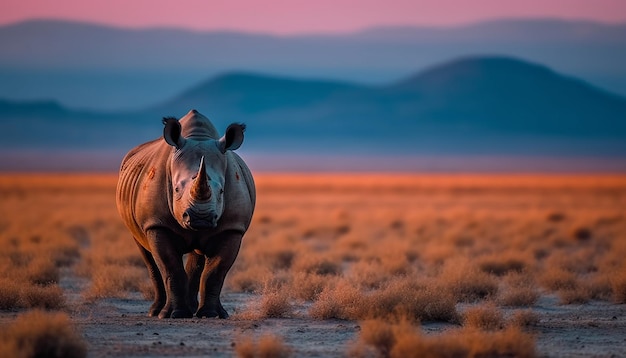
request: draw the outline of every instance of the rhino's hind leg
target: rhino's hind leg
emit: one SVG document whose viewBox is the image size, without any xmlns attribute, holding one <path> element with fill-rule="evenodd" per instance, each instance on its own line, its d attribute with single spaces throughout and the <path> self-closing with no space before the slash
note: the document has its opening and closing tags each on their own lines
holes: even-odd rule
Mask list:
<svg viewBox="0 0 626 358">
<path fill-rule="evenodd" d="M 237 232 L 224 232 L 216 240 L 212 240 L 213 246 L 205 248 L 206 259 L 200 282 L 200 300 L 199 307 L 196 313 L 196 317 L 211 317 L 228 318 L 228 314 L 221 304 L 220 296 L 224 281 L 227 273 L 233 264 L 238 253 L 241 244 L 242 234 Z"/>
<path fill-rule="evenodd" d="M 192 313 L 187 305 L 187 277 L 182 264 L 182 255 L 171 242 L 176 242 L 176 240 L 172 240 L 168 231 L 159 229 L 148 230 L 148 240 L 155 262 L 161 273 L 163 283 L 167 297 L 165 305 L 160 312 L 158 318 L 188 318 L 192 317 Z"/>
<path fill-rule="evenodd" d="M 148 315 L 149 317 L 157 316 L 165 305 L 166 301 L 166 293 L 162 277 L 154 259 L 153 255 L 135 240 L 149 273 L 150 278 L 153 284 L 154 290 L 154 301 L 149 310 Z"/>
<path fill-rule="evenodd" d="M 185 266 L 185 270 L 187 275 L 188 281 L 188 288 L 187 293 L 188 305 L 192 312 L 196 311 L 198 307 L 198 296 L 200 281 L 205 262 L 204 255 L 199 254 L 193 251 L 187 255 L 187 261 Z"/>
</svg>

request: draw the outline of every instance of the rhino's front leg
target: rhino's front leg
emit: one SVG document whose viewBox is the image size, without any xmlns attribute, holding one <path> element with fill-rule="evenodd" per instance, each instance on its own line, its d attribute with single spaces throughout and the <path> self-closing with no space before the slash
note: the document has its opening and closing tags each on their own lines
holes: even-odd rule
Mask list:
<svg viewBox="0 0 626 358">
<path fill-rule="evenodd" d="M 188 306 L 194 313 L 197 309 L 199 304 L 198 301 L 198 295 L 201 276 L 204 268 L 205 260 L 204 255 L 199 254 L 193 251 L 188 254 L 186 263 L 185 270 L 187 274 L 188 282 L 188 291 L 187 296 L 188 302 Z"/>
<path fill-rule="evenodd" d="M 228 313 L 223 307 L 220 300 L 220 295 L 226 274 L 232 266 L 237 256 L 241 244 L 242 234 L 237 232 L 226 232 L 217 237 L 211 239 L 212 243 L 204 252 L 206 257 L 204 268 L 200 282 L 200 298 L 199 307 L 196 313 L 196 317 L 211 317 L 228 318 Z"/>
<path fill-rule="evenodd" d="M 187 291 L 187 277 L 183 267 L 182 258 L 182 254 L 173 243 L 177 242 L 167 230 L 161 229 L 148 230 L 148 242 L 153 256 L 161 274 L 167 297 L 165 305 L 157 317 L 162 318 L 188 318 L 193 316 L 187 305 L 186 293 Z"/>
<path fill-rule="evenodd" d="M 167 296 L 161 275 L 152 253 L 147 250 L 135 239 L 137 245 L 148 270 L 151 280 L 153 284 L 155 297 L 148 313 L 149 317 L 157 316 L 165 305 Z"/>
</svg>

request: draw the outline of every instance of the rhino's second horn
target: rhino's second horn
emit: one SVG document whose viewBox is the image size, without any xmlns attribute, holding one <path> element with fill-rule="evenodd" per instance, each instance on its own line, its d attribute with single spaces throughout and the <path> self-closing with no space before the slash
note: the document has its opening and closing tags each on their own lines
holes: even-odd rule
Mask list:
<svg viewBox="0 0 626 358">
<path fill-rule="evenodd" d="M 205 169 L 204 156 L 201 159 L 200 167 L 198 173 L 194 182 L 190 190 L 191 197 L 197 201 L 206 201 L 210 199 L 212 194 L 208 176 Z"/>
</svg>

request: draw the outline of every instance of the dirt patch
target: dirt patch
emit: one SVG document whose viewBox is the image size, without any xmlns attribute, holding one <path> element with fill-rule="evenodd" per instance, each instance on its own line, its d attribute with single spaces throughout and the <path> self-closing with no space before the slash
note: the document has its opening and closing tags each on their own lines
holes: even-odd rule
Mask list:
<svg viewBox="0 0 626 358">
<path fill-rule="evenodd" d="M 258 295 L 247 293 L 225 292 L 223 296 L 224 307 L 236 317 L 227 320 L 213 319 L 158 319 L 145 316 L 151 302 L 141 298 L 138 293 L 127 299 L 104 299 L 90 304 L 82 302 L 80 291 L 86 282 L 67 273 L 60 283 L 69 297 L 73 297 L 71 317 L 88 343 L 90 357 L 126 356 L 130 357 L 201 356 L 230 357 L 235 355 L 236 344 L 246 337 L 257 338 L 269 333 L 281 337 L 296 357 L 344 357 L 358 337 L 360 326 L 359 321 L 337 320 L 313 320 L 307 316 L 308 304 L 296 305 L 293 317 L 252 320 L 236 319 L 237 312 L 259 299 Z M 528 328 L 535 337 L 538 356 L 546 357 L 626 357 L 626 305 L 597 301 L 592 301 L 582 305 L 561 305 L 556 295 L 542 295 L 532 309 L 539 318 L 538 324 Z M 421 324 L 423 334 L 436 335 L 459 327 L 455 324 L 437 322 Z M 461 312 L 475 306 L 475 304 L 458 304 L 457 309 Z M 510 316 L 519 310 L 513 309 L 504 309 L 505 316 Z M 3 321 L 14 315 L 5 313 L 1 315 Z"/>
</svg>

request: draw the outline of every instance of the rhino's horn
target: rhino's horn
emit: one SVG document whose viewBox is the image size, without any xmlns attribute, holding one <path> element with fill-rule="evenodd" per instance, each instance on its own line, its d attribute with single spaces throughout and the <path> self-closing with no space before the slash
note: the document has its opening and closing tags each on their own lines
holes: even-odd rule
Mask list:
<svg viewBox="0 0 626 358">
<path fill-rule="evenodd" d="M 202 156 L 199 170 L 195 180 L 191 188 L 190 194 L 193 199 L 199 201 L 208 201 L 211 197 L 211 188 L 209 184 L 209 180 L 206 170 L 204 160 Z"/>
</svg>

